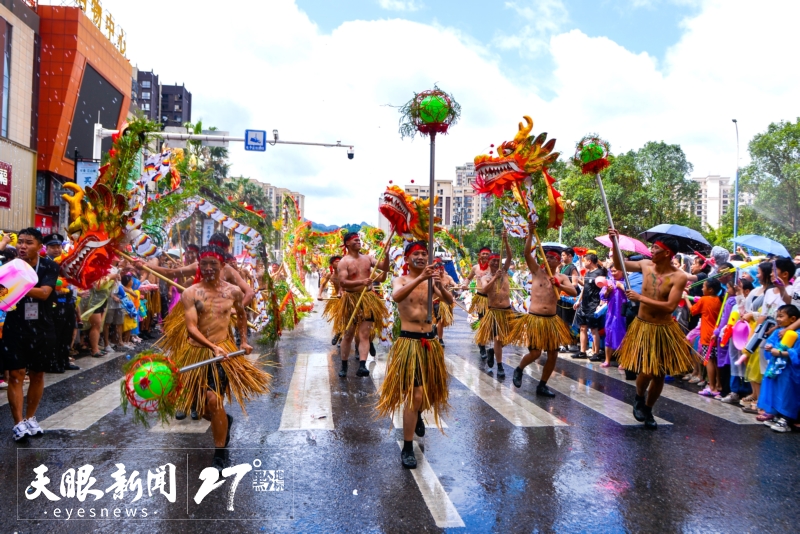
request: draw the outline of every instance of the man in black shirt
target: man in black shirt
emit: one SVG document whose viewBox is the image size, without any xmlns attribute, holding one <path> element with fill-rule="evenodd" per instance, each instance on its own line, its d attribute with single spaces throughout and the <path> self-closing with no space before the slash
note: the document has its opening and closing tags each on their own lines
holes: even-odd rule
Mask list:
<svg viewBox="0 0 800 534">
<path fill-rule="evenodd" d="M 599 330 L 601 326 L 601 320 L 594 315 L 600 303 L 600 289 L 595 282 L 596 278 L 600 276 L 607 276 L 604 268 L 598 265 L 597 254 L 589 253 L 584 256 L 586 271 L 583 280 L 583 289 L 575 305 L 577 322 L 580 327 L 580 352 L 571 357 L 575 359 L 586 359 L 588 346 L 588 330 L 591 329 L 593 337 L 593 346 L 594 350 L 593 361 L 600 361 L 604 359 L 599 350 Z"/>
<path fill-rule="evenodd" d="M 62 373 L 66 370 L 79 370 L 80 368 L 70 362 L 69 355 L 75 333 L 76 324 L 75 301 L 73 294 L 66 282 L 62 280 L 62 284 L 56 284 L 56 301 L 53 312 L 53 318 L 55 326 L 55 356 L 46 372 Z M 55 260 L 62 252 L 63 237 L 58 234 L 51 234 L 44 237 L 44 243 L 48 259 Z"/>
<path fill-rule="evenodd" d="M 7 315 L 0 344 L 0 366 L 9 373 L 8 401 L 14 421 L 13 434 L 15 441 L 21 441 L 30 436 L 39 436 L 44 433 L 35 416 L 44 389 L 44 372 L 54 357 L 54 332 L 53 311 L 56 298 L 55 290 L 60 267 L 53 261 L 38 254 L 42 246 L 43 236 L 36 228 L 26 228 L 19 232 L 17 249 L 20 258 L 27 262 L 37 273 L 38 279 L 36 286 L 27 293 Z M 27 368 L 30 380 L 27 409 L 23 419 L 23 384 Z"/>
</svg>

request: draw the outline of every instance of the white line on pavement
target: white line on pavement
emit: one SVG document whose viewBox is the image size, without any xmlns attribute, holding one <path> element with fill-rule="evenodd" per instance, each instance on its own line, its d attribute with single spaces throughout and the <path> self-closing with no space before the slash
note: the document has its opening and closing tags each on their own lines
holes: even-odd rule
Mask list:
<svg viewBox="0 0 800 534">
<path fill-rule="evenodd" d="M 298 354 L 289 389 L 287 394 L 279 430 L 283 431 L 294 430 L 334 430 L 334 425 L 332 412 L 328 357 L 326 353 Z"/>
<path fill-rule="evenodd" d="M 458 380 L 515 426 L 521 427 L 568 426 L 567 424 L 501 383 L 491 376 L 470 364 L 464 359 L 459 357 L 455 358 L 446 358 L 449 373 Z"/>
<path fill-rule="evenodd" d="M 414 451 L 417 462 L 417 468 L 410 471 L 419 488 L 423 498 L 434 520 L 437 527 L 442 528 L 466 527 L 463 521 L 424 455 L 415 440 Z M 403 441 L 397 441 L 401 451 L 403 446 Z"/>
<path fill-rule="evenodd" d="M 756 420 L 754 416 L 742 412 L 738 406 L 728 405 L 717 400 L 701 396 L 695 393 L 665 383 L 661 396 L 711 415 L 739 425 L 762 424 Z M 622 374 L 615 368 L 603 368 L 591 362 L 583 360 L 569 360 L 575 363 L 583 365 L 593 371 L 632 385 L 632 382 L 627 382 Z"/>
<path fill-rule="evenodd" d="M 370 362 L 370 376 L 378 392 L 385 377 L 387 363 L 385 359 L 380 361 L 376 360 Z M 434 422 L 433 412 L 426 411 L 422 413 L 426 428 L 437 428 Z M 402 410 L 398 409 L 394 414 L 392 419 L 394 428 L 399 429 L 403 428 L 402 417 Z M 440 416 L 440 422 L 443 428 L 449 428 L 446 423 Z"/>
<path fill-rule="evenodd" d="M 635 419 L 632 414 L 632 406 L 593 388 L 554 371 L 547 383 L 547 386 L 592 410 L 597 412 L 622 425 L 640 426 L 643 424 Z M 537 380 L 541 379 L 542 366 L 535 362 L 525 368 L 524 373 Z M 672 423 L 657 417 L 655 418 L 659 425 L 669 425 Z M 514 358 L 514 366 L 518 365 L 519 360 L 516 354 L 508 354 L 506 360 L 510 356 Z"/>
<path fill-rule="evenodd" d="M 120 381 L 116 381 L 52 415 L 40 423 L 42 428 L 46 430 L 60 429 L 81 431 L 88 428 L 120 405 Z"/>
</svg>

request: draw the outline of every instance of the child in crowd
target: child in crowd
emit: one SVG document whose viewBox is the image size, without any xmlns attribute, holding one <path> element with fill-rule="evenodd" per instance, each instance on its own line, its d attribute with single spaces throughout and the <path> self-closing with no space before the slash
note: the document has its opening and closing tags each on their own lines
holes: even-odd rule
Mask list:
<svg viewBox="0 0 800 534">
<path fill-rule="evenodd" d="M 691 309 L 692 315 L 700 315 L 700 337 L 701 355 L 707 359 L 705 365 L 708 378 L 705 388 L 699 394 L 712 397 L 718 394 L 720 390 L 719 379 L 716 364 L 716 347 L 714 341 L 714 331 L 716 327 L 722 305 L 720 296 L 721 284 L 717 279 L 707 279 L 703 285 L 703 295 L 693 305 Z M 701 362 L 695 362 L 695 376 L 702 377 Z"/>
<path fill-rule="evenodd" d="M 763 421 L 775 432 L 790 432 L 800 413 L 800 343 L 795 343 L 790 347 L 782 345 L 781 333 L 800 318 L 800 310 L 792 304 L 782 306 L 777 310 L 776 321 L 778 326 L 767 339 L 764 349 L 769 358 L 768 366 L 761 385 L 761 391 L 758 402 L 758 408 L 764 411 Z"/>
</svg>

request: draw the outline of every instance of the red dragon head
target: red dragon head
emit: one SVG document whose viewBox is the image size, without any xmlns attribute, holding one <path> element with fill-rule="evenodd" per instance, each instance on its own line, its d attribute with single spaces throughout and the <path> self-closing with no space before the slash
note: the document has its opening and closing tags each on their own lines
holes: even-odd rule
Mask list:
<svg viewBox="0 0 800 534">
<path fill-rule="evenodd" d="M 99 183 L 90 188 L 83 189 L 75 183 L 65 183 L 63 187 L 73 191 L 73 195 L 63 194 L 62 198 L 69 204 L 70 224 L 68 228 L 75 245 L 69 253 L 58 259 L 61 266 L 61 272 L 68 282 L 82 289 L 89 289 L 109 272 L 117 243 L 122 239 L 125 225 L 127 202 L 123 195 L 114 195 L 106 185 Z"/>
<path fill-rule="evenodd" d="M 398 235 L 411 235 L 416 239 L 427 239 L 428 233 L 430 199 L 421 200 L 405 193 L 399 186 L 388 186 L 384 194 L 383 200 L 379 208 L 380 213 L 387 219 Z M 436 226 L 434 231 L 440 231 L 440 227 Z M 436 218 L 434 222 L 440 220 Z"/>
</svg>

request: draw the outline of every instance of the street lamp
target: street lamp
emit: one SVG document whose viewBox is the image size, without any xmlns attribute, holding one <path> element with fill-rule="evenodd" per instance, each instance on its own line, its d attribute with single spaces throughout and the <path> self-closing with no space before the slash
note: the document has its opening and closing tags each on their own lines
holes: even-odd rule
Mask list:
<svg viewBox="0 0 800 534">
<path fill-rule="evenodd" d="M 736 244 L 736 240 L 738 236 L 738 214 L 739 192 L 739 143 L 738 124 L 737 119 L 731 119 L 735 126 L 736 132 L 737 155 L 736 166 L 736 170 L 734 200 L 733 230 L 733 237 L 734 245 Z"/>
</svg>

